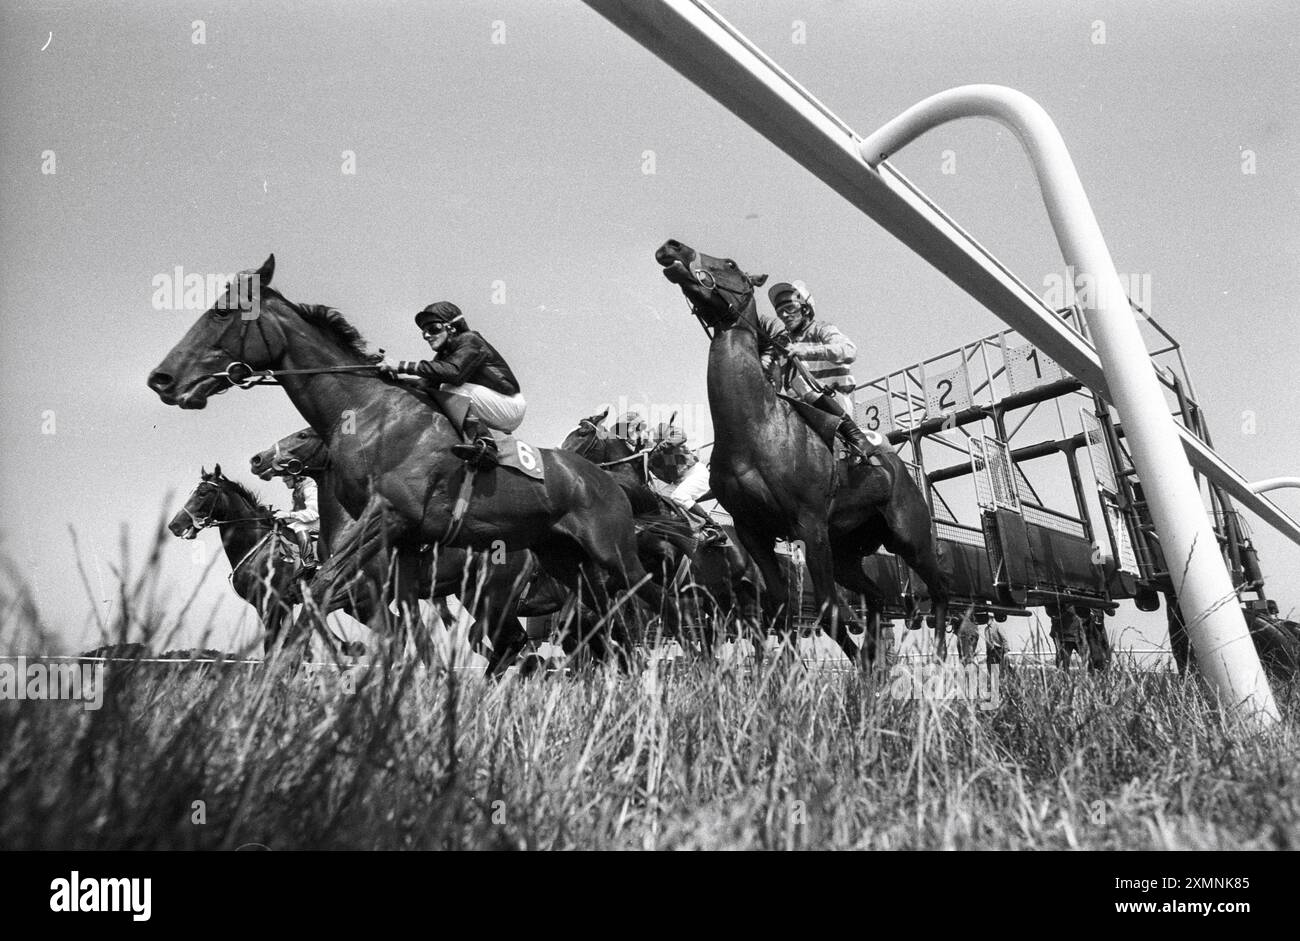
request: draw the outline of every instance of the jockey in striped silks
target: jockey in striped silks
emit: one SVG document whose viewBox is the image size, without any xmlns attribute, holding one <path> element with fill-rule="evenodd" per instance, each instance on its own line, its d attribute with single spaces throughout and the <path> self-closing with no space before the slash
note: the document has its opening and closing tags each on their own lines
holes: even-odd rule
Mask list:
<svg viewBox="0 0 1300 941">
<path fill-rule="evenodd" d="M 848 395 L 856 385 L 849 366 L 856 358 L 856 345 L 833 324 L 816 320 L 812 297 L 803 281 L 775 283 L 769 290 L 769 297 L 777 316 L 762 315 L 759 322 L 767 337 L 760 337 L 760 349 L 764 367 L 782 391 L 840 419 L 837 431 L 851 449 L 864 458 L 871 457 L 883 441 L 871 441 L 853 419 Z M 798 359 L 819 388 L 809 383 L 791 361 Z"/>
</svg>

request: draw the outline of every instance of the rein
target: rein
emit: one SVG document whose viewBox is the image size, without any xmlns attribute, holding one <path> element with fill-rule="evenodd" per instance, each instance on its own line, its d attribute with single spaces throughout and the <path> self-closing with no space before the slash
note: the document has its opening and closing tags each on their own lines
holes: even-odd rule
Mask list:
<svg viewBox="0 0 1300 941">
<path fill-rule="evenodd" d="M 276 381 L 279 376 L 296 375 L 311 375 L 337 373 L 356 373 L 377 370 L 381 364 L 370 364 L 275 370 L 270 369 L 256 370 L 244 360 L 249 322 L 255 322 L 264 345 L 269 348 L 260 317 L 245 319 L 241 317 L 240 325 L 238 358 L 232 361 L 224 371 L 213 373 L 207 378 L 221 378 L 232 384 L 226 388 L 237 386 L 243 389 L 249 389 L 259 385 L 282 385 Z M 222 388 L 216 395 L 227 390 Z M 379 353 L 384 354 L 384 350 L 380 348 Z"/>
</svg>

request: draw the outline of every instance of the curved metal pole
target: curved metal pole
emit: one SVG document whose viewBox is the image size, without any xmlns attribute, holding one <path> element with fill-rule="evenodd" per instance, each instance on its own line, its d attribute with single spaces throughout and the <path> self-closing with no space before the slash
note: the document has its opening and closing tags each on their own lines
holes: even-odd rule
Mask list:
<svg viewBox="0 0 1300 941">
<path fill-rule="evenodd" d="M 1202 670 L 1228 704 L 1263 722 L 1278 722 L 1279 712 L 1252 642 L 1191 469 L 1115 267 L 1075 167 L 1059 131 L 1045 110 L 1025 94 L 997 85 L 971 85 L 952 89 L 925 99 L 862 140 L 859 153 L 873 167 L 922 134 L 948 121 L 968 117 L 991 117 L 1015 133 L 1030 158 L 1066 264 L 1091 277 L 1095 290 L 1085 308 L 1113 402 L 1118 410 L 1159 536 L 1184 620 Z"/>
<path fill-rule="evenodd" d="M 1250 488 L 1253 492 L 1258 493 L 1277 489 L 1290 488 L 1300 489 L 1300 477 L 1278 477 L 1261 480 L 1250 484 Z"/>
</svg>

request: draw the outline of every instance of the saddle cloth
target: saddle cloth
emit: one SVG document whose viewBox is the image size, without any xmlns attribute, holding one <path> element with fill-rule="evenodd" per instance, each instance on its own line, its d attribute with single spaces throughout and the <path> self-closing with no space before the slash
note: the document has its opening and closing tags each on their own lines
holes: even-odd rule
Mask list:
<svg viewBox="0 0 1300 941">
<path fill-rule="evenodd" d="M 491 429 L 499 454 L 499 465 L 521 473 L 528 477 L 540 481 L 544 480 L 544 466 L 540 450 L 517 438 L 510 434 Z"/>
<path fill-rule="evenodd" d="M 539 450 L 507 433 L 489 427 L 497 446 L 500 460 L 499 465 L 519 472 L 533 479 L 540 481 L 544 479 L 543 459 Z M 452 422 L 454 428 L 462 428 L 470 401 L 467 396 L 438 389 L 428 393 L 434 402 Z"/>
</svg>

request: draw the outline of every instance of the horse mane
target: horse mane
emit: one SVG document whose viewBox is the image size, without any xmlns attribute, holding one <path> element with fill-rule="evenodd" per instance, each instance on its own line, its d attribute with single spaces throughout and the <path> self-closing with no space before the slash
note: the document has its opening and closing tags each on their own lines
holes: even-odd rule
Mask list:
<svg viewBox="0 0 1300 941">
<path fill-rule="evenodd" d="M 263 287 L 262 291 L 271 293 L 283 302 L 309 323 L 322 328 L 345 349 L 369 363 L 382 361 L 382 355 L 371 352 L 368 343 L 356 327 L 349 322 L 338 310 L 328 305 L 320 304 L 314 305 L 297 303 L 289 300 L 273 288 Z"/>
<path fill-rule="evenodd" d="M 239 482 L 223 476 L 222 480 L 227 484 L 229 489 L 237 495 L 259 510 L 271 511 L 273 508 L 263 503 L 259 495 L 249 487 Z"/>
</svg>

